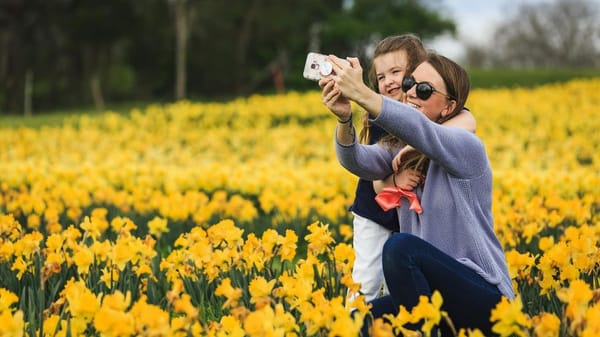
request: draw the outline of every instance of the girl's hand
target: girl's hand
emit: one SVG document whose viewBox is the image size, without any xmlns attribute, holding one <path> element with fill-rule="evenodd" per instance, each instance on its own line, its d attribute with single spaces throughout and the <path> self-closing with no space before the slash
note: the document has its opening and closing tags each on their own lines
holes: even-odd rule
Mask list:
<svg viewBox="0 0 600 337">
<path fill-rule="evenodd" d="M 416 152 L 416 151 L 412 146 L 408 145 L 407 145 L 402 148 L 394 158 L 392 161 L 392 168 L 395 173 L 399 172 L 401 168 L 402 162 L 411 157 L 411 152 L 417 153 Z"/>
<path fill-rule="evenodd" d="M 421 182 L 422 178 L 420 172 L 414 169 L 406 169 L 399 172 L 400 173 L 395 173 L 395 182 L 396 186 L 404 190 L 412 190 L 418 186 Z"/>
</svg>

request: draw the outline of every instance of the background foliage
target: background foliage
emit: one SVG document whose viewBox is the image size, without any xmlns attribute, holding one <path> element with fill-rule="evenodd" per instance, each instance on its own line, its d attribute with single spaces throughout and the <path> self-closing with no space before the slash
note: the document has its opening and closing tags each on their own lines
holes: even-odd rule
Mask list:
<svg viewBox="0 0 600 337">
<path fill-rule="evenodd" d="M 384 36 L 410 32 L 422 38 L 426 43 L 444 34 L 456 34 L 456 27 L 440 0 L 367 0 L 295 1 L 253 0 L 249 1 L 153 0 L 138 1 L 128 0 L 52 0 L 1 0 L 0 5 L 0 112 L 28 115 L 45 111 L 94 107 L 98 112 L 124 102 L 165 102 L 187 98 L 219 100 L 259 93 L 269 93 L 312 89 L 314 84 L 300 77 L 307 51 L 316 51 L 361 57 L 362 65 L 368 65 L 373 44 Z M 499 86 L 524 83 L 518 78 L 507 78 L 503 69 L 544 68 L 543 72 L 569 68 L 582 68 L 577 73 L 588 72 L 597 74 L 600 56 L 600 33 L 596 0 L 555 0 L 534 5 L 513 6 L 503 14 L 494 39 L 487 45 L 473 45 L 466 40 L 466 59 L 457 61 L 479 73 L 479 68 L 502 68 L 488 75 Z M 491 82 L 474 80 L 474 86 Z M 535 82 L 558 79 L 553 76 Z"/>
<path fill-rule="evenodd" d="M 273 71 L 282 71 L 290 88 L 298 88 L 307 85 L 300 75 L 308 49 L 348 55 L 374 40 L 374 35 L 381 36 L 398 32 L 397 17 L 408 18 L 407 11 L 428 19 L 428 25 L 420 26 L 410 20 L 402 28 L 427 37 L 454 29 L 454 25 L 418 1 L 356 1 L 353 11 L 343 8 L 343 1 L 223 1 L 149 0 L 145 1 L 117 0 L 98 1 L 92 0 L 29 1 L 3 0 L 0 5 L 0 111 L 22 111 L 27 79 L 32 82 L 33 99 L 37 110 L 60 106 L 75 106 L 90 102 L 141 99 L 153 101 L 172 98 L 176 73 L 176 23 L 185 19 L 187 48 L 183 52 L 187 54 L 186 73 L 188 91 L 192 97 L 231 97 L 259 91 L 274 90 Z M 185 8 L 181 13 L 174 10 L 181 3 Z M 357 10 L 369 7 L 377 9 L 372 11 Z"/>
</svg>

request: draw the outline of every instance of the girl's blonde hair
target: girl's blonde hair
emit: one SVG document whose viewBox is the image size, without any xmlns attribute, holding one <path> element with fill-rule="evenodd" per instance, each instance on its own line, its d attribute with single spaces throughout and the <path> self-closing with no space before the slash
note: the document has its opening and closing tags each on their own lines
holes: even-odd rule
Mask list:
<svg viewBox="0 0 600 337">
<path fill-rule="evenodd" d="M 374 59 L 378 56 L 392 52 L 405 50 L 407 58 L 407 69 L 404 70 L 407 74 L 411 73 L 418 64 L 422 63 L 426 56 L 427 52 L 421 41 L 416 35 L 410 34 L 397 35 L 389 36 L 380 41 L 376 46 L 368 75 L 368 80 L 369 84 L 373 90 L 379 93 L 376 70 L 374 64 Z M 360 132 L 359 139 L 361 143 L 369 143 L 370 137 L 369 127 L 370 128 L 368 112 L 365 112 L 362 117 L 363 128 Z M 392 136 L 385 136 L 380 140 L 382 143 L 392 147 L 399 146 L 403 144 L 400 140 Z"/>
</svg>

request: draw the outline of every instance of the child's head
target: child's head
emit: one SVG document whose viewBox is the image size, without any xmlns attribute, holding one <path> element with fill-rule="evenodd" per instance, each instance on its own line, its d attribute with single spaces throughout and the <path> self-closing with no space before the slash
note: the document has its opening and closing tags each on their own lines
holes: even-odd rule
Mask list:
<svg viewBox="0 0 600 337">
<path fill-rule="evenodd" d="M 402 100 L 404 94 L 401 89 L 402 87 L 402 80 L 405 74 L 410 74 L 416 66 L 425 60 L 427 52 L 421 41 L 416 35 L 410 34 L 387 36 L 377 44 L 374 51 L 373 60 L 368 75 L 369 84 L 374 91 L 397 100 Z M 370 126 L 367 113 L 363 118 L 363 128 L 359 135 L 360 142 L 367 143 L 370 137 Z M 399 141 L 394 137 L 390 136 L 386 136 L 381 141 L 391 146 L 396 146 Z"/>
<path fill-rule="evenodd" d="M 417 36 L 410 34 L 403 34 L 386 37 L 377 44 L 374 52 L 372 64 L 369 73 L 369 81 L 372 88 L 377 92 L 383 95 L 400 100 L 402 97 L 401 82 L 404 75 L 413 71 L 415 67 L 425 59 L 427 53 L 421 41 Z"/>
</svg>

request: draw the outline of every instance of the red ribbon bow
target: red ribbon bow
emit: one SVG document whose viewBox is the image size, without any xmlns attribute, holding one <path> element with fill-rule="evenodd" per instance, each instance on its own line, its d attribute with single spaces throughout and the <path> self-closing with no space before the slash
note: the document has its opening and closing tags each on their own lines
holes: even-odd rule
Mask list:
<svg viewBox="0 0 600 337">
<path fill-rule="evenodd" d="M 409 191 L 404 190 L 398 187 L 386 187 L 379 193 L 375 196 L 375 200 L 384 211 L 387 211 L 393 208 L 400 207 L 402 197 L 407 198 L 410 204 L 410 209 L 415 211 L 416 213 L 421 214 L 422 212 L 422 208 L 415 192 Z"/>
</svg>

